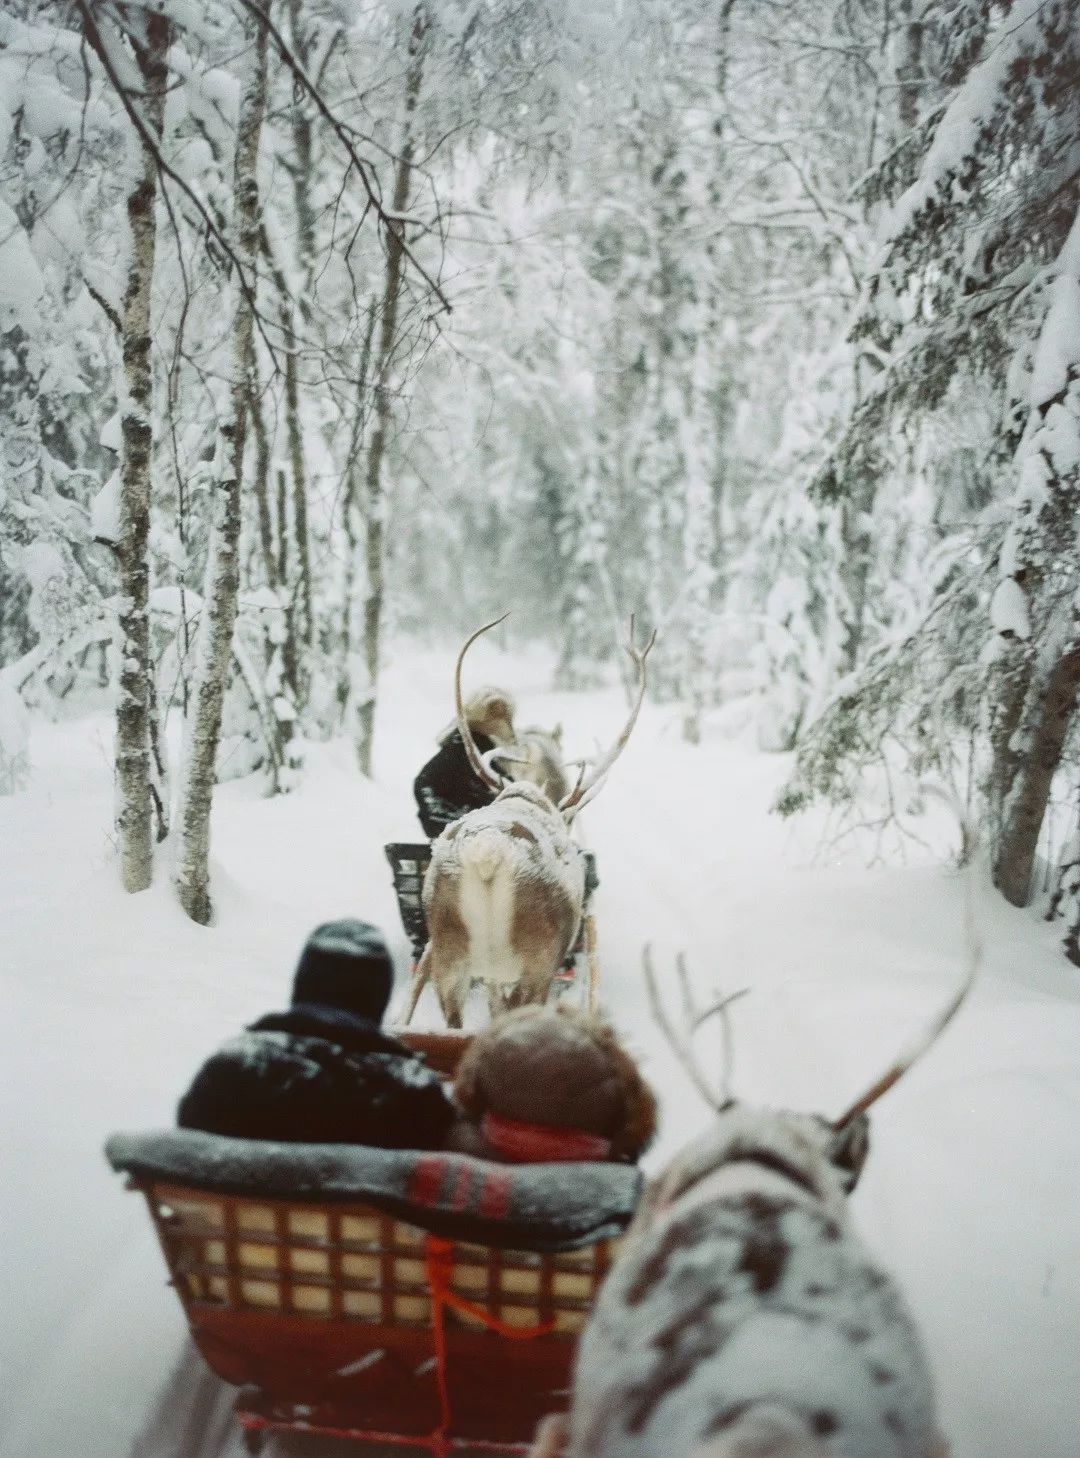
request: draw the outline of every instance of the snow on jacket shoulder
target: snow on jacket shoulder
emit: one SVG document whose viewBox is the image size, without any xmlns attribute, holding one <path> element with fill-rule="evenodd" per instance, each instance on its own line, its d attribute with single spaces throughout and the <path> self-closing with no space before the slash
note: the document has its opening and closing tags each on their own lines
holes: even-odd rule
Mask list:
<svg viewBox="0 0 1080 1458">
<path fill-rule="evenodd" d="M 432 839 L 438 836 L 446 826 L 470 811 L 488 805 L 495 798 L 493 792 L 475 774 L 470 764 L 460 733 L 455 730 L 441 745 L 437 753 L 423 767 L 414 781 L 414 791 L 420 820 L 426 835 Z M 473 736 L 482 754 L 495 747 L 495 742 L 480 733 Z"/>
<path fill-rule="evenodd" d="M 181 1101 L 178 1112 L 179 1126 L 240 1138 L 375 1145 L 383 1148 L 439 1149 L 455 1114 L 439 1079 L 418 1057 L 374 1026 L 311 1011 L 296 1009 L 265 1017 L 223 1047 L 206 1062 Z"/>
</svg>

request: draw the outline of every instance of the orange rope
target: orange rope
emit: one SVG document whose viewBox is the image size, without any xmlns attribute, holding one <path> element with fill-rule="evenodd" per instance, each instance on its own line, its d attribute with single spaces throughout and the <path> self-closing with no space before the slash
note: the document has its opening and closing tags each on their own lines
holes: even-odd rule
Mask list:
<svg viewBox="0 0 1080 1458">
<path fill-rule="evenodd" d="M 472 1318 L 489 1330 L 512 1340 L 528 1340 L 554 1332 L 556 1324 L 553 1320 L 526 1328 L 511 1326 L 483 1307 L 469 1301 L 452 1290 L 453 1258 L 453 1242 L 429 1235 L 425 1240 L 426 1271 L 431 1295 L 436 1377 L 440 1402 L 440 1427 L 430 1436 L 431 1449 L 437 1458 L 446 1458 L 448 1450 L 446 1440 L 451 1426 L 451 1408 L 447 1376 L 447 1343 L 444 1312 L 449 1308 Z"/>
</svg>

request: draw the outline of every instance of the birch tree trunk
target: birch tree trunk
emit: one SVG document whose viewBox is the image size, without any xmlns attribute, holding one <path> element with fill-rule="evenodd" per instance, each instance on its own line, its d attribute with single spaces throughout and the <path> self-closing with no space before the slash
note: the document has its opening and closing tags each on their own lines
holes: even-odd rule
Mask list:
<svg viewBox="0 0 1080 1458">
<path fill-rule="evenodd" d="M 293 700 L 297 706 L 307 705 L 307 649 L 312 645 L 314 632 L 308 515 L 308 486 L 299 407 L 298 350 L 293 301 L 284 271 L 273 252 L 269 237 L 264 228 L 260 233 L 260 246 L 278 297 L 278 312 L 284 362 L 286 432 L 292 488 L 292 535 L 296 557 L 294 581 L 289 578 L 284 485 L 284 473 L 279 474 L 281 586 L 288 590 L 289 604 L 287 610 L 288 647 L 286 652 L 287 674 Z"/>
<path fill-rule="evenodd" d="M 209 880 L 210 819 L 224 695 L 231 661 L 238 592 L 242 478 L 248 402 L 254 385 L 255 366 L 253 300 L 240 289 L 232 333 L 232 377 L 227 414 L 221 428 L 222 479 L 216 485 L 204 607 L 201 617 L 190 715 L 181 776 L 176 884 L 181 905 L 193 921 L 208 924 L 212 909 Z M 259 243 L 259 197 L 257 169 L 267 85 L 267 33 L 257 17 L 249 21 L 252 50 L 251 70 L 241 99 L 234 166 L 235 249 L 238 262 L 253 289 Z"/>
<path fill-rule="evenodd" d="M 382 469 L 392 418 L 391 390 L 404 255 L 403 238 L 404 222 L 395 222 L 387 229 L 385 281 L 381 305 L 375 375 L 374 426 L 367 459 L 366 488 L 366 598 L 364 606 L 363 638 L 366 681 L 357 716 L 357 750 L 361 771 L 368 776 L 372 774 L 375 708 L 380 660 L 384 589 L 383 573 L 385 510 Z M 396 219 L 404 213 L 408 205 L 415 145 L 414 120 L 423 73 L 422 44 L 428 25 L 423 7 L 416 10 L 409 46 L 410 63 L 407 75 L 402 142 L 395 170 L 391 212 Z"/>
<path fill-rule="evenodd" d="M 368 378 L 374 333 L 375 312 L 373 303 L 369 303 L 364 337 L 358 369 L 355 415 L 350 432 L 343 507 L 343 520 L 346 542 L 345 562 L 343 568 L 336 696 L 339 730 L 344 728 L 352 695 L 352 671 L 354 598 L 356 591 L 356 570 L 361 538 L 361 506 L 360 459 L 367 413 Z"/>
<path fill-rule="evenodd" d="M 685 637 L 682 647 L 682 736 L 685 742 L 695 745 L 700 744 L 702 718 L 707 701 L 706 678 L 706 644 L 713 584 L 712 498 L 699 412 L 704 409 L 705 391 L 695 387 L 694 377 L 704 365 L 704 341 L 699 341 L 685 389 L 686 413 L 681 423 L 682 449 L 685 477 L 683 507 L 683 563 L 686 586 Z"/>
<path fill-rule="evenodd" d="M 152 382 L 150 312 L 156 238 L 157 160 L 148 149 L 142 148 L 141 173 L 127 199 L 131 253 L 122 308 L 123 371 L 125 407 L 121 419 L 120 528 L 117 544 L 120 599 L 120 668 L 116 720 L 115 770 L 117 793 L 117 826 L 122 884 L 129 893 L 149 887 L 153 873 L 151 722 L 152 695 L 149 620 L 149 531 L 151 486 L 153 386 Z M 144 37 L 132 44 L 143 88 L 141 111 L 154 142 L 160 142 L 163 127 L 170 25 L 163 15 L 146 12 Z"/>
<path fill-rule="evenodd" d="M 317 246 L 311 187 L 314 172 L 311 100 L 298 84 L 294 84 L 291 106 L 292 156 L 289 163 L 296 223 L 296 261 L 300 281 L 300 298 L 294 297 L 286 283 L 284 271 L 270 258 L 278 293 L 284 350 L 285 420 L 292 489 L 294 539 L 296 555 L 296 579 L 292 586 L 292 608 L 290 629 L 294 634 L 294 696 L 297 706 L 307 707 L 310 684 L 310 650 L 314 646 L 316 631 L 311 563 L 311 534 L 308 516 L 308 484 L 300 407 L 300 361 L 298 345 L 297 314 L 313 295 Z M 293 55 L 306 73 L 312 56 L 303 0 L 289 0 L 290 41 Z"/>
</svg>

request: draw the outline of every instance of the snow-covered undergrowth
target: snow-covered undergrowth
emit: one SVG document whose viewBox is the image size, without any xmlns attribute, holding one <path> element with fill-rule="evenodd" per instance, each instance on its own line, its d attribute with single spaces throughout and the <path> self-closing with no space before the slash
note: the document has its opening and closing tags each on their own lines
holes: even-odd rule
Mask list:
<svg viewBox="0 0 1080 1458">
<path fill-rule="evenodd" d="M 4 1191 L 0 1252 L 0 1453 L 5 1458 L 124 1458 L 153 1413 L 183 1345 L 183 1325 L 141 1205 L 106 1169 L 100 1146 L 109 1130 L 166 1123 L 190 1074 L 208 1050 L 259 1013 L 284 1003 L 301 938 L 317 920 L 356 913 L 389 928 L 402 977 L 409 966 L 381 845 L 417 835 L 410 781 L 448 715 L 450 653 L 406 653 L 391 662 L 382 694 L 375 784 L 362 782 L 347 744 L 314 747 L 299 791 L 267 801 L 251 779 L 219 788 L 213 824 L 217 925 L 197 928 L 177 910 L 162 859 L 154 889 L 130 899 L 117 888 L 110 841 L 110 723 L 104 716 L 33 726 L 29 788 L 0 800 L 0 964 L 4 993 L 0 1086 Z M 815 826 L 782 824 L 767 809 L 787 766 L 710 733 L 696 751 L 679 743 L 677 714 L 647 706 L 633 741 L 581 826 L 603 879 L 597 902 L 604 1000 L 663 1093 L 663 1136 L 653 1161 L 700 1127 L 708 1114 L 650 1024 L 640 970 L 641 944 L 652 941 L 662 975 L 683 947 L 701 989 L 751 987 L 737 1008 L 735 1088 L 744 1097 L 835 1113 L 881 1069 L 962 973 L 961 885 L 946 865 L 954 834 L 943 817 L 927 829 L 938 856 L 898 869 L 814 860 Z M 875 1111 L 873 1153 L 854 1205 L 860 1229 L 907 1290 L 932 1352 L 954 1458 L 1070 1458 L 1080 1431 L 1080 1222 L 1075 1195 L 1080 1159 L 1080 977 L 1057 952 L 1055 935 L 986 892 L 978 904 L 988 953 L 974 998 L 934 1051 Z M 512 660 L 480 645 L 476 677 L 505 678 L 520 696 L 522 722 L 564 722 L 570 754 L 609 742 L 626 712 L 619 694 L 549 695 L 550 664 L 538 654 Z M 426 992 L 417 1021 L 434 1025 L 435 1006 Z"/>
</svg>

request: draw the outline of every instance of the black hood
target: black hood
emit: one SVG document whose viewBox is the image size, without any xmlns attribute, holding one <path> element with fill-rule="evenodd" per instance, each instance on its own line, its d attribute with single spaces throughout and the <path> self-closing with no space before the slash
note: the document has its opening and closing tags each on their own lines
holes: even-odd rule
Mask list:
<svg viewBox="0 0 1080 1458">
<path fill-rule="evenodd" d="M 372 925 L 356 920 L 345 919 L 322 924 L 312 933 L 303 949 L 294 980 L 292 1002 L 294 1006 L 321 1007 L 345 1013 L 375 1026 L 380 1025 L 389 1002 L 393 984 L 393 964 L 381 933 Z"/>
</svg>

